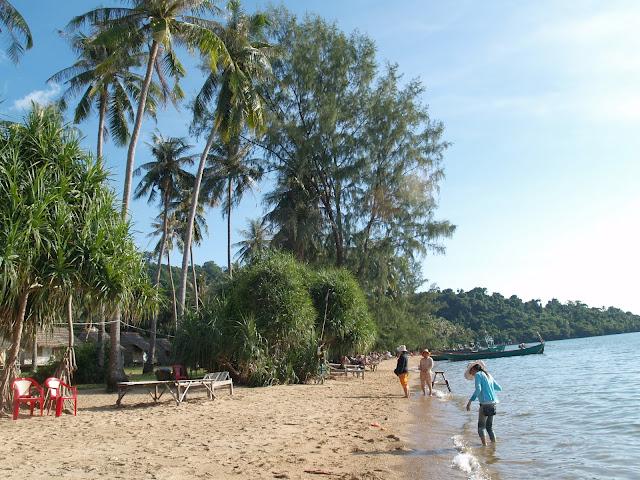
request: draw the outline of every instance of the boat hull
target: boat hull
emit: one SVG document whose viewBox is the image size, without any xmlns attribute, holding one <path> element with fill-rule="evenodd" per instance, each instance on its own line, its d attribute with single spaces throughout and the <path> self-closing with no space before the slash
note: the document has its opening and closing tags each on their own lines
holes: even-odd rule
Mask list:
<svg viewBox="0 0 640 480">
<path fill-rule="evenodd" d="M 498 351 L 488 351 L 464 353 L 445 353 L 446 360 L 457 361 L 464 361 L 507 357 L 528 355 L 533 354 L 542 354 L 544 351 L 544 343 L 543 343 L 522 349 Z"/>
</svg>

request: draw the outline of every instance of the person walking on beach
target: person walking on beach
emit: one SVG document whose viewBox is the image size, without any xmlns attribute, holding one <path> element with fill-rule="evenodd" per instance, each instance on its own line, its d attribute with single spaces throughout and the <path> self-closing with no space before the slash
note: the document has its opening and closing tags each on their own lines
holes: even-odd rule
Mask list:
<svg viewBox="0 0 640 480">
<path fill-rule="evenodd" d="M 428 349 L 424 349 L 421 353 L 423 358 L 420 361 L 419 367 L 420 375 L 421 390 L 425 396 L 427 395 L 426 391 L 426 387 L 428 386 L 429 396 L 433 396 L 432 383 L 432 379 L 433 375 L 432 371 L 433 365 L 433 360 Z"/>
<path fill-rule="evenodd" d="M 408 354 L 407 349 L 405 345 L 400 345 L 397 349 L 398 359 L 396 368 L 394 372 L 398 377 L 405 394 L 405 398 L 409 398 L 408 379 L 409 375 L 408 370 Z"/>
<path fill-rule="evenodd" d="M 475 389 L 466 406 L 468 412 L 472 402 L 477 399 L 480 403 L 478 421 L 478 432 L 483 446 L 487 445 L 484 431 L 486 430 L 492 443 L 496 441 L 495 435 L 493 431 L 493 418 L 496 413 L 496 405 L 498 402 L 496 392 L 503 389 L 487 371 L 484 362 L 480 361 L 473 361 L 468 364 L 464 376 L 467 380 L 475 379 Z"/>
</svg>

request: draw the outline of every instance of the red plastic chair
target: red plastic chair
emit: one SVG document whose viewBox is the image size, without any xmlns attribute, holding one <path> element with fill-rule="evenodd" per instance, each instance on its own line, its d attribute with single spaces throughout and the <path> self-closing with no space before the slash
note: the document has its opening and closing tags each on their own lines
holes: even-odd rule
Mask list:
<svg viewBox="0 0 640 480">
<path fill-rule="evenodd" d="M 188 380 L 189 376 L 184 366 L 180 364 L 175 364 L 177 365 L 172 365 L 172 370 L 173 376 L 176 381 L 181 380 Z"/>
<path fill-rule="evenodd" d="M 61 416 L 63 407 L 65 401 L 72 401 L 74 408 L 74 416 L 77 416 L 77 387 L 70 386 L 63 382 L 59 378 L 51 377 L 45 380 L 45 385 L 48 389 L 47 402 L 47 414 L 50 414 L 51 404 L 55 402 L 55 407 L 56 417 Z"/>
<path fill-rule="evenodd" d="M 40 415 L 43 416 L 44 402 L 44 395 L 43 388 L 33 378 L 15 378 L 12 383 L 13 395 L 13 420 L 17 420 L 19 413 L 20 403 L 28 403 L 30 406 L 30 415 L 33 416 L 33 412 L 36 404 L 39 404 L 40 408 Z"/>
</svg>

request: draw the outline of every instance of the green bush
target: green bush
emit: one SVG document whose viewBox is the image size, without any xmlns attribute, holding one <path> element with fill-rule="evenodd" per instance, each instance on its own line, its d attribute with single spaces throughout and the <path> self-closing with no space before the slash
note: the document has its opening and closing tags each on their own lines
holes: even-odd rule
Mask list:
<svg viewBox="0 0 640 480">
<path fill-rule="evenodd" d="M 364 294 L 358 283 L 351 273 L 344 269 L 327 269 L 310 275 L 310 291 L 317 314 L 316 323 L 317 330 L 331 357 L 336 358 L 344 354 L 364 353 L 375 343 L 376 331 L 375 325 L 369 313 L 367 302 Z"/>
<path fill-rule="evenodd" d="M 328 291 L 327 318 L 322 341 L 335 354 L 363 352 L 375 342 L 375 326 L 369 314 L 364 294 L 351 274 L 344 270 L 327 270 L 315 273 L 289 255 L 272 252 L 238 272 L 235 277 L 223 288 L 220 296 L 208 302 L 199 312 L 188 315 L 182 323 L 175 342 L 176 358 L 190 368 L 202 367 L 210 370 L 229 370 L 236 381 L 252 385 L 270 385 L 276 383 L 294 383 L 304 381 L 318 370 L 316 353 L 325 313 L 325 301 Z"/>
<path fill-rule="evenodd" d="M 308 352 L 316 347 L 316 334 L 314 326 L 316 315 L 307 287 L 307 272 L 305 266 L 297 262 L 292 256 L 279 253 L 271 253 L 239 272 L 229 288 L 226 312 L 226 321 L 222 324 L 225 338 L 233 339 L 229 344 L 233 351 L 226 350 L 227 358 L 238 366 L 238 373 L 250 384 L 269 384 L 277 382 L 297 382 L 305 380 L 310 373 L 311 363 L 302 352 Z"/>
<path fill-rule="evenodd" d="M 84 384 L 105 383 L 106 377 L 106 368 L 98 365 L 99 351 L 98 344 L 93 342 L 88 342 L 79 344 L 75 346 L 75 352 L 77 368 L 73 380 L 74 384 Z M 103 365 L 108 365 L 108 360 L 107 356 L 108 348 L 105 348 L 105 356 Z"/>
</svg>

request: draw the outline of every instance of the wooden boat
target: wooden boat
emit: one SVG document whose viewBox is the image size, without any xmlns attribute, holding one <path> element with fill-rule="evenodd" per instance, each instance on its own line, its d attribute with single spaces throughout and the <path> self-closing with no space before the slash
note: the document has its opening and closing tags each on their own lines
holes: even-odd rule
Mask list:
<svg viewBox="0 0 640 480">
<path fill-rule="evenodd" d="M 457 361 L 473 360 L 497 358 L 516 356 L 520 356 L 532 354 L 542 354 L 544 351 L 544 342 L 530 347 L 514 349 L 515 350 L 493 351 L 463 352 L 458 353 L 454 352 L 448 353 L 442 353 L 446 360 Z"/>
<path fill-rule="evenodd" d="M 431 353 L 431 358 L 435 361 L 439 361 L 448 360 L 447 355 L 452 354 L 471 354 L 489 352 L 499 352 L 504 351 L 506 345 L 502 345 L 494 346 L 492 345 L 487 348 L 483 348 L 478 350 L 472 349 L 463 349 L 435 351 Z"/>
</svg>

